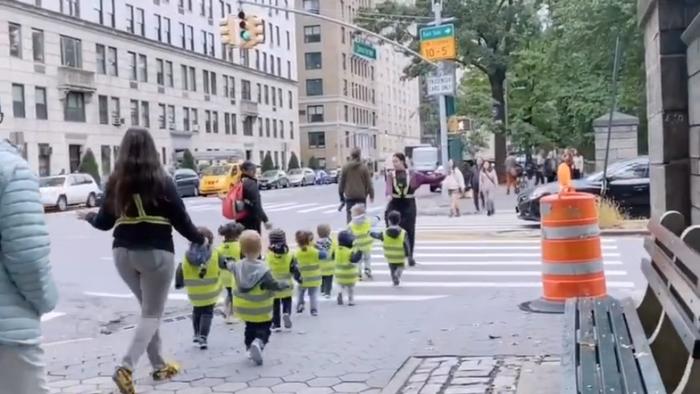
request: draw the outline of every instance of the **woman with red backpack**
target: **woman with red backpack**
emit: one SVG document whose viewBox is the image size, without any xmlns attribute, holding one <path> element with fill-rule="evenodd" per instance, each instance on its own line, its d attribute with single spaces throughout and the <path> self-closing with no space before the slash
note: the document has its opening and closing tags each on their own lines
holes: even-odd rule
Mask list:
<svg viewBox="0 0 700 394">
<path fill-rule="evenodd" d="M 261 224 L 264 223 L 266 228 L 271 228 L 268 218 L 263 209 L 258 184 L 256 177 L 256 167 L 254 163 L 250 161 L 245 161 L 240 166 L 242 174 L 241 179 L 229 192 L 223 202 L 223 215 L 227 218 L 236 221 L 242 225 L 248 230 L 253 230 L 261 233 Z"/>
</svg>

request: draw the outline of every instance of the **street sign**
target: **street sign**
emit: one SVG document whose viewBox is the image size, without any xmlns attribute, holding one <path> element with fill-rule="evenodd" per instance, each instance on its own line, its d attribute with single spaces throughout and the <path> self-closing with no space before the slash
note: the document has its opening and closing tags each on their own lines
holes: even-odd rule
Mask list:
<svg viewBox="0 0 700 394">
<path fill-rule="evenodd" d="M 428 75 L 427 80 L 427 87 L 428 95 L 453 95 L 455 90 L 455 73 L 454 68 L 446 65 L 443 65 Z"/>
<path fill-rule="evenodd" d="M 358 41 L 353 41 L 353 53 L 358 56 L 371 60 L 376 60 L 377 56 L 376 53 L 376 49 L 372 45 Z"/>
<path fill-rule="evenodd" d="M 456 51 L 455 31 L 453 23 L 452 24 L 441 25 L 422 28 L 420 31 L 420 41 L 421 55 L 431 60 L 448 60 L 455 59 L 457 54 Z"/>
</svg>

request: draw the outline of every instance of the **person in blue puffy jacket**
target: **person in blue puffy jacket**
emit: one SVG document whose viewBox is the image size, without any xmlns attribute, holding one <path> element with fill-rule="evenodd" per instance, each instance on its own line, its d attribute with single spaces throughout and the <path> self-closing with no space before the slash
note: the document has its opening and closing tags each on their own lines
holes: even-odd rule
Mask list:
<svg viewBox="0 0 700 394">
<path fill-rule="evenodd" d="M 40 346 L 41 337 L 40 316 L 53 310 L 57 301 L 57 290 L 52 279 L 49 258 L 50 243 L 48 230 L 44 218 L 44 210 L 40 198 L 38 181 L 26 162 L 9 142 L 0 139 L 0 380 L 3 392 L 18 394 L 48 394 L 49 390 L 46 383 L 43 351 Z"/>
</svg>

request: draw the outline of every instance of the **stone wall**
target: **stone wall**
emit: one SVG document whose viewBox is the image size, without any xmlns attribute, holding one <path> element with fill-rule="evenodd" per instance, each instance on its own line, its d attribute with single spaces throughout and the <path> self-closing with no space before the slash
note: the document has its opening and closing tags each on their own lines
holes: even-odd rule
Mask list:
<svg viewBox="0 0 700 394">
<path fill-rule="evenodd" d="M 691 217 L 694 224 L 700 223 L 700 15 L 696 15 L 682 36 L 683 40 L 687 45 L 688 93 L 689 106 L 688 110 L 689 130 L 689 147 L 690 189 Z"/>
<path fill-rule="evenodd" d="M 632 159 L 638 157 L 638 130 L 639 120 L 635 117 L 617 112 L 613 112 L 612 124 L 610 121 L 610 115 L 609 113 L 593 121 L 593 125 L 595 133 L 595 157 L 596 171 L 602 171 L 604 166 L 609 126 L 611 123 L 610 132 L 610 143 L 608 163 L 612 163 L 623 160 Z"/>
</svg>

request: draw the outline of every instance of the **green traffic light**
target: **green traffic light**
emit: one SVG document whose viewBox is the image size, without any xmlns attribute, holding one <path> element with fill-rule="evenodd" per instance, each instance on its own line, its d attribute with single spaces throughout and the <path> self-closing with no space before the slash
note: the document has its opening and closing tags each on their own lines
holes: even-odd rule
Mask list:
<svg viewBox="0 0 700 394">
<path fill-rule="evenodd" d="M 251 34 L 247 31 L 242 31 L 240 35 L 243 40 L 248 41 L 252 39 Z"/>
</svg>

